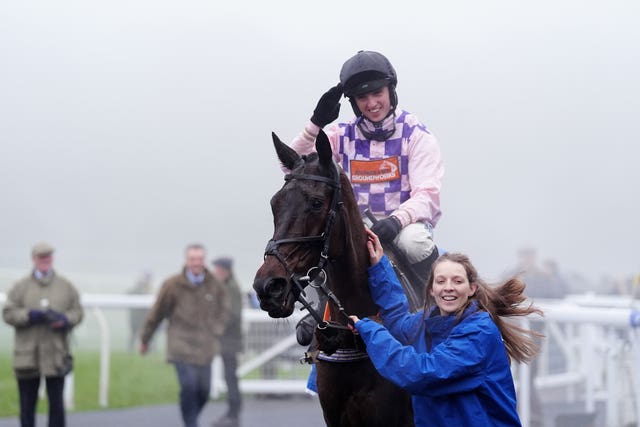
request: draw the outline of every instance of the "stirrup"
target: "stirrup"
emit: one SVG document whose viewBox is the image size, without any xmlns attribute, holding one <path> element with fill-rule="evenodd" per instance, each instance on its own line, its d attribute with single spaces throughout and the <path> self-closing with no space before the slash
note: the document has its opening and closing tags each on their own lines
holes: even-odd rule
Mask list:
<svg viewBox="0 0 640 427">
<path fill-rule="evenodd" d="M 316 351 L 305 352 L 303 357 L 300 358 L 299 361 L 300 364 L 315 364 L 317 361 L 317 356 L 319 352 L 318 350 L 314 350 Z"/>
</svg>

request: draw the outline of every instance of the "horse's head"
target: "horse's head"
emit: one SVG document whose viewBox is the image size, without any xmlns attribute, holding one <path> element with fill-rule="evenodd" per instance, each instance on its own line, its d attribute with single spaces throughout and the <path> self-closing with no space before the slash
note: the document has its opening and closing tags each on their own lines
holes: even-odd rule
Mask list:
<svg viewBox="0 0 640 427">
<path fill-rule="evenodd" d="M 282 163 L 291 173 L 285 176 L 285 185 L 271 198 L 271 207 L 274 219 L 274 233 L 266 248 L 264 262 L 256 274 L 253 286 L 260 301 L 260 307 L 272 317 L 287 317 L 293 313 L 295 303 L 309 280 L 320 274 L 327 275 L 324 271 L 328 260 L 343 256 L 348 239 L 345 235 L 344 199 L 357 211 L 351 188 L 342 191 L 342 185 L 350 186 L 347 179 L 333 160 L 330 143 L 325 133 L 321 131 L 316 140 L 316 153 L 300 156 L 273 134 L 273 140 L 278 157 Z M 357 221 L 362 226 L 358 215 Z"/>
</svg>

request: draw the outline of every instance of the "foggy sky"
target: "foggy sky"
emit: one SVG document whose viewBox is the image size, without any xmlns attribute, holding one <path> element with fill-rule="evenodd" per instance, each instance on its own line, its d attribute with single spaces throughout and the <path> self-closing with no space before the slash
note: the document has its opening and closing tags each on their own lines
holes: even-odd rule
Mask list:
<svg viewBox="0 0 640 427">
<path fill-rule="evenodd" d="M 268 200 L 283 182 L 271 141 L 272 130 L 288 142 L 304 127 L 320 95 L 337 82 L 341 64 L 359 49 L 379 50 L 389 58 L 397 70 L 400 106 L 416 114 L 439 139 L 445 164 L 441 219 L 436 229 L 436 242 L 445 249 L 468 252 L 483 276 L 493 278 L 514 266 L 517 248 L 535 246 L 541 259 L 554 258 L 562 269 L 597 281 L 602 275 L 627 276 L 640 270 L 638 221 L 640 217 L 637 119 L 640 115 L 639 5 L 635 1 L 449 2 L 258 2 L 164 1 L 54 2 L 29 1 L 0 3 L 0 268 L 29 268 L 29 250 L 34 241 L 47 240 L 58 248 L 56 263 L 64 271 L 130 274 L 133 279 L 145 267 L 162 277 L 180 268 L 185 245 L 196 240 L 208 246 L 210 257 L 222 254 L 234 255 L 242 285 L 248 289 L 273 229 Z M 353 112 L 344 100 L 340 119 L 349 119 Z"/>
</svg>

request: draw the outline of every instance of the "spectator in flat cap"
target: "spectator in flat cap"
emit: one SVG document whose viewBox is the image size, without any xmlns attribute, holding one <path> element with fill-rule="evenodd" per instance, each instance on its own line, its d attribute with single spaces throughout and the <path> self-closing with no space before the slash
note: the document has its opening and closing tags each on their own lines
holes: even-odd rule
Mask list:
<svg viewBox="0 0 640 427">
<path fill-rule="evenodd" d="M 38 392 L 41 377 L 45 378 L 49 407 L 49 427 L 60 427 L 65 425 L 65 413 L 63 401 L 63 392 L 65 377 L 72 369 L 72 358 L 69 346 L 69 333 L 82 319 L 83 313 L 78 292 L 72 284 L 53 269 L 53 246 L 43 242 L 33 246 L 31 253 L 34 266 L 33 271 L 27 276 L 15 283 L 8 293 L 6 302 L 3 308 L 3 320 L 15 328 L 15 340 L 13 366 L 18 386 L 20 409 L 20 423 L 22 427 L 34 426 Z"/>
<path fill-rule="evenodd" d="M 241 408 L 241 398 L 236 371 L 238 366 L 237 356 L 242 350 L 242 293 L 233 273 L 233 259 L 229 257 L 219 257 L 212 261 L 214 275 L 225 287 L 231 301 L 231 312 L 229 321 L 220 342 L 222 356 L 225 374 L 225 380 L 227 387 L 227 395 L 228 411 L 212 425 L 215 427 L 234 427 L 239 425 L 239 416 Z"/>
<path fill-rule="evenodd" d="M 52 254 L 54 252 L 54 248 L 49 244 L 45 242 L 41 242 L 36 244 L 35 244 L 32 249 L 32 257 L 44 257 L 44 256 Z"/>
</svg>

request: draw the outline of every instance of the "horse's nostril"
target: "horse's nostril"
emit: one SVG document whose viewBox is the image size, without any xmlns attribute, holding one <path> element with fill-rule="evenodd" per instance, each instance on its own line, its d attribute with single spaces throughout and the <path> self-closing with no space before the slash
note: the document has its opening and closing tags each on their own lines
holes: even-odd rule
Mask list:
<svg viewBox="0 0 640 427">
<path fill-rule="evenodd" d="M 265 293 L 272 298 L 278 298 L 282 297 L 286 289 L 286 283 L 287 285 L 286 279 L 280 277 L 278 278 L 272 278 L 268 280 L 264 287 Z"/>
<path fill-rule="evenodd" d="M 277 318 L 288 317 L 293 312 L 293 299 L 288 294 L 290 286 L 286 278 L 276 276 L 256 279 L 253 286 L 259 299 L 261 309 L 267 312 L 272 317 Z"/>
<path fill-rule="evenodd" d="M 269 299 L 275 299 L 283 297 L 287 287 L 287 282 L 285 278 L 281 277 L 271 277 L 261 280 L 256 280 L 253 286 L 260 300 Z"/>
</svg>

